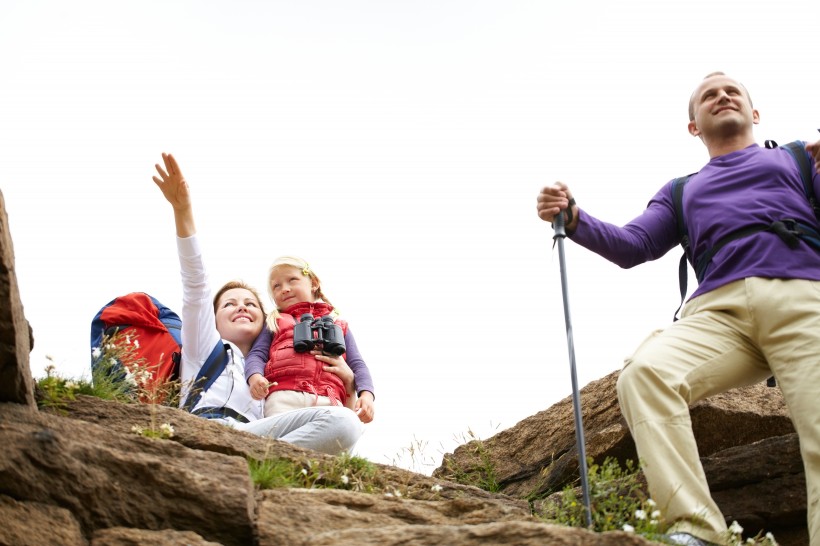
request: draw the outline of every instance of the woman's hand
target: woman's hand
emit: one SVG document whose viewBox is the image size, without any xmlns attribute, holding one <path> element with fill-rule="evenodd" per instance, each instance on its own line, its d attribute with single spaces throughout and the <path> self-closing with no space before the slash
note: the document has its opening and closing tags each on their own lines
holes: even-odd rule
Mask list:
<svg viewBox="0 0 820 546">
<path fill-rule="evenodd" d="M 277 385 L 277 382 L 269 383 L 265 377 L 258 373 L 254 373 L 248 380 L 251 397 L 256 400 L 262 400 L 268 395 L 269 389 L 272 386 Z"/>
<path fill-rule="evenodd" d="M 153 180 L 168 202 L 173 206 L 177 235 L 182 238 L 189 237 L 196 233 L 190 196 L 189 187 L 174 157 L 170 154 L 163 153 L 162 157 L 165 166 L 164 170 L 159 164 L 154 164 L 159 176 L 152 176 Z"/>
<path fill-rule="evenodd" d="M 327 355 L 315 350 L 310 352 L 318 361 L 325 363 L 323 370 L 336 375 L 341 379 L 345 386 L 348 397 L 355 395 L 355 379 L 352 370 L 341 356 Z"/>
</svg>

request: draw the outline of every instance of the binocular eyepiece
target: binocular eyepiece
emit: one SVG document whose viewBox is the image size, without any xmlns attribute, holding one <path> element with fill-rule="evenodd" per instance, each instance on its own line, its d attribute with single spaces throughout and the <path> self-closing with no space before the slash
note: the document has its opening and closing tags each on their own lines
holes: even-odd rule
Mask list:
<svg viewBox="0 0 820 546">
<path fill-rule="evenodd" d="M 339 356 L 345 353 L 346 349 L 344 339 L 344 335 L 341 327 L 334 323 L 332 318 L 328 315 L 318 318 L 318 319 L 308 312 L 300 316 L 300 321 L 294 326 L 293 337 L 294 350 L 299 353 L 309 352 L 317 347 L 325 353 L 335 356 Z"/>
</svg>

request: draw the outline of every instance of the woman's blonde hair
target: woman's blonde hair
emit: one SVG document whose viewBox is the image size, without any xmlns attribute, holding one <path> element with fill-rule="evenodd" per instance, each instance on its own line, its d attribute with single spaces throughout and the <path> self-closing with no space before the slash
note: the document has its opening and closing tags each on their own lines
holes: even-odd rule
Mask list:
<svg viewBox="0 0 820 546">
<path fill-rule="evenodd" d="M 311 281 L 316 299 L 332 305 L 322 290 L 320 279 L 305 260 L 301 258 L 293 256 L 280 256 L 274 260 L 269 269 L 268 282 L 268 292 L 270 297 L 274 302 L 273 289 L 270 279 L 275 269 L 279 267 L 286 266 L 293 267 L 300 271 L 302 275 L 308 277 Z M 277 318 L 280 316 L 279 310 L 274 306 L 273 310 L 267 315 L 267 323 L 269 327 L 274 334 L 278 332 Z"/>
</svg>

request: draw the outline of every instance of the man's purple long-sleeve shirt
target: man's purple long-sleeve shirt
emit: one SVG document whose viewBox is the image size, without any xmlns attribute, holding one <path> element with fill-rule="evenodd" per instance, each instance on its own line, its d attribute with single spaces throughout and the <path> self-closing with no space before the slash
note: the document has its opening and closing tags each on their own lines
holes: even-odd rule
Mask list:
<svg viewBox="0 0 820 546">
<path fill-rule="evenodd" d="M 817 221 L 805 195 L 799 169 L 791 154 L 783 148 L 767 149 L 754 145 L 713 159 L 690 179 L 684 191 L 682 204 L 694 257 L 702 255 L 729 233 L 753 225 L 768 225 L 777 220 L 790 219 L 812 226 L 817 225 Z M 601 221 L 581 210 L 576 230 L 570 236 L 573 241 L 624 268 L 659 258 L 678 244 L 677 225 L 670 181 L 654 196 L 643 213 L 622 227 Z M 692 298 L 737 280 L 750 277 L 820 280 L 820 253 L 802 240 L 796 249 L 791 249 L 775 233 L 763 231 L 728 243 L 713 257 L 700 284 L 693 294 Z M 811 160 L 815 195 L 820 195 L 820 179 Z"/>
</svg>

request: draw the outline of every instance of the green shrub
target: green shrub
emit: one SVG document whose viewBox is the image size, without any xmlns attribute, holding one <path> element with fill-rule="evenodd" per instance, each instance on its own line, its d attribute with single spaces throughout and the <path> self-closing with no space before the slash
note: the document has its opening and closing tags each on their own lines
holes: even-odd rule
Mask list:
<svg viewBox="0 0 820 546">
<path fill-rule="evenodd" d="M 376 467 L 369 460 L 343 453 L 329 460 L 308 460 L 303 463 L 275 457 L 262 460 L 248 459 L 251 480 L 259 489 L 267 489 L 281 487 L 319 488 L 339 489 L 372 492 L 379 487 L 375 484 L 376 476 Z"/>
</svg>

